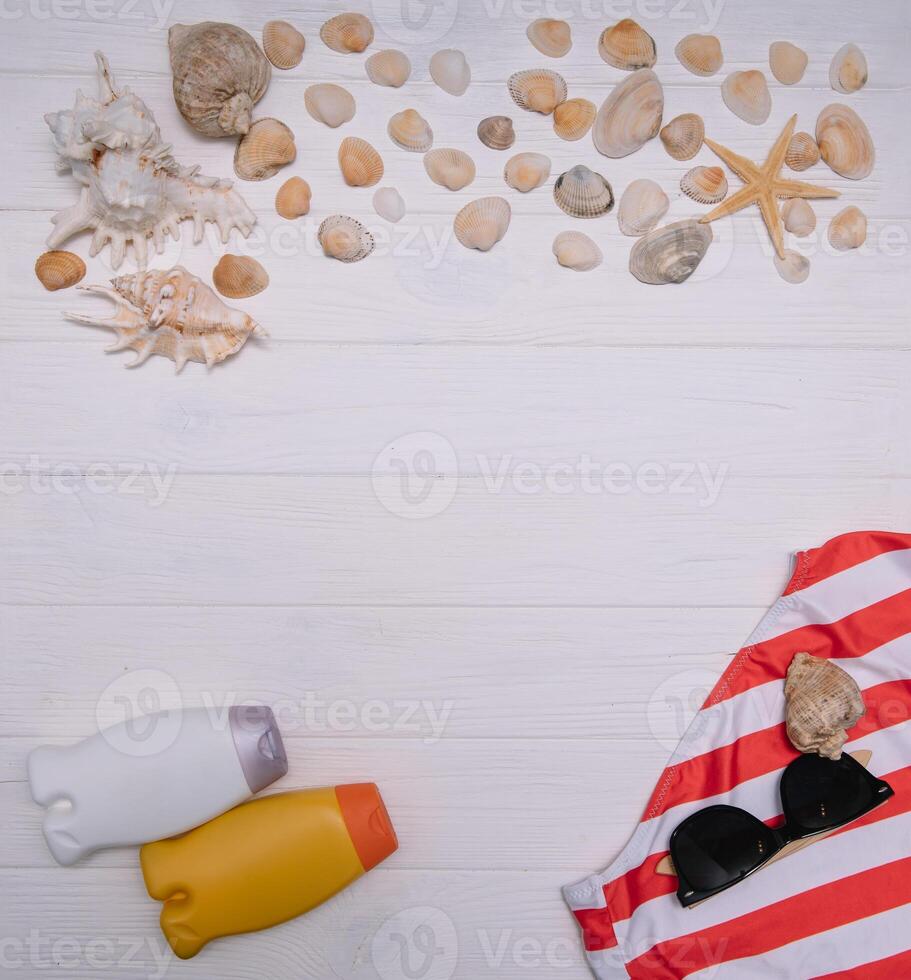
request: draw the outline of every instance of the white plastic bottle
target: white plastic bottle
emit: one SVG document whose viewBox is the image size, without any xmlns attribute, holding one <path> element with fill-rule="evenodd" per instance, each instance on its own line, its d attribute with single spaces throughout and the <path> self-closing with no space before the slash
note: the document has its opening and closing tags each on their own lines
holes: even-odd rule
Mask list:
<svg viewBox="0 0 911 980">
<path fill-rule="evenodd" d="M 68 865 L 99 849 L 147 843 L 183 833 L 225 812 L 287 773 L 287 758 L 272 710 L 263 706 L 234 706 L 221 721 L 204 708 L 160 712 L 116 725 L 69 747 L 40 746 L 28 756 L 28 774 L 33 800 L 48 809 L 42 826 L 49 849 L 59 864 Z"/>
</svg>

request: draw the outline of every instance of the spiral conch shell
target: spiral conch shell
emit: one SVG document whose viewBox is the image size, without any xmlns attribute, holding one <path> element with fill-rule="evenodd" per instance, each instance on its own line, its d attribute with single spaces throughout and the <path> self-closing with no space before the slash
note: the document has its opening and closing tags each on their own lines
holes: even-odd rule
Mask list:
<svg viewBox="0 0 911 980">
<path fill-rule="evenodd" d="M 49 292 L 70 287 L 80 282 L 86 273 L 86 267 L 84 261 L 77 255 L 69 251 L 54 250 L 43 253 L 36 261 L 35 268 L 36 277 Z"/>
<path fill-rule="evenodd" d="M 293 133 L 284 123 L 272 118 L 263 118 L 254 122 L 246 136 L 240 140 L 235 151 L 234 162 L 235 173 L 242 179 L 253 181 L 260 181 L 270 178 L 284 166 L 294 161 L 296 157 L 296 150 Z"/>
<path fill-rule="evenodd" d="M 503 238 L 509 226 L 511 215 L 510 204 L 502 197 L 487 197 L 472 201 L 459 211 L 454 220 L 454 231 L 459 242 L 467 248 L 488 251 Z"/>
<path fill-rule="evenodd" d="M 676 160 L 685 161 L 693 158 L 699 151 L 703 144 L 705 136 L 704 120 L 696 113 L 686 113 L 677 116 L 661 129 L 659 135 L 662 142 L 669 155 Z"/>
<path fill-rule="evenodd" d="M 306 44 L 304 36 L 292 25 L 286 21 L 280 20 L 274 20 L 266 23 L 263 29 L 263 49 L 270 62 L 276 67 L 283 70 L 288 70 L 300 64 Z"/>
<path fill-rule="evenodd" d="M 565 101 L 556 106 L 553 112 L 553 130 L 562 139 L 569 141 L 576 141 L 586 135 L 592 127 L 598 108 L 586 98 L 573 98 Z"/>
<path fill-rule="evenodd" d="M 740 118 L 753 125 L 761 125 L 767 121 L 771 112 L 771 97 L 765 77 L 761 71 L 755 70 L 736 71 L 727 76 L 722 85 L 722 96 L 725 103 L 732 112 Z"/>
<path fill-rule="evenodd" d="M 430 149 L 433 143 L 433 132 L 426 120 L 413 108 L 409 108 L 395 114 L 391 117 L 387 126 L 387 133 L 394 143 L 403 149 L 413 152 L 425 152 Z"/>
<path fill-rule="evenodd" d="M 425 170 L 433 182 L 452 191 L 458 191 L 469 185 L 474 179 L 476 175 L 476 168 L 473 160 L 468 154 L 461 150 L 449 148 L 440 148 L 429 151 L 423 158 Z"/>
<path fill-rule="evenodd" d="M 290 177 L 281 187 L 276 195 L 275 204 L 277 213 L 284 218 L 291 220 L 309 213 L 312 193 L 309 184 L 302 177 Z"/>
<path fill-rule="evenodd" d="M 336 128 L 351 120 L 356 112 L 356 103 L 354 97 L 343 87 L 333 83 L 318 83 L 307 87 L 304 94 L 304 102 L 306 110 L 311 117 L 331 128 Z"/>
<path fill-rule="evenodd" d="M 373 25 L 367 17 L 359 13 L 346 12 L 336 15 L 324 23 L 320 29 L 320 37 L 329 48 L 343 54 L 363 52 L 372 42 L 374 38 L 374 32 Z"/>
<path fill-rule="evenodd" d="M 618 224 L 621 232 L 626 236 L 638 237 L 652 230 L 667 212 L 670 205 L 668 197 L 655 181 L 645 178 L 641 178 L 633 181 L 622 194 L 618 209 Z"/>
<path fill-rule="evenodd" d="M 271 65 L 254 40 L 246 31 L 229 24 L 214 22 L 204 22 L 194 25 L 176 24 L 170 28 L 168 38 L 175 101 L 181 114 L 191 127 L 202 135 L 213 137 L 242 136 L 250 130 L 252 109 L 265 93 L 271 77 Z"/>
<path fill-rule="evenodd" d="M 526 193 L 541 186 L 550 176 L 551 168 L 551 159 L 544 154 L 531 152 L 524 152 L 515 155 L 507 162 L 504 172 L 504 178 L 507 185 L 521 192 Z"/>
<path fill-rule="evenodd" d="M 664 104 L 663 89 L 657 76 L 651 69 L 643 68 L 635 72 L 613 89 L 600 108 L 592 129 L 594 143 L 599 152 L 608 157 L 617 158 L 631 154 L 657 135 L 661 127 Z"/>
<path fill-rule="evenodd" d="M 816 139 L 822 158 L 835 173 L 850 179 L 863 179 L 871 173 L 875 162 L 875 150 L 869 131 L 859 115 L 848 106 L 835 103 L 824 108 L 817 119 L 816 130 Z"/>
<path fill-rule="evenodd" d="M 583 233 L 575 231 L 566 231 L 557 235 L 553 242 L 552 251 L 561 266 L 582 272 L 590 271 L 600 265 L 603 260 L 602 252 L 595 242 L 588 236 Z"/>
<path fill-rule="evenodd" d="M 540 18 L 530 23 L 526 31 L 526 35 L 535 48 L 546 56 L 556 58 L 562 57 L 568 53 L 572 46 L 572 39 L 570 26 L 566 21 L 552 18 Z"/>
<path fill-rule="evenodd" d="M 691 276 L 705 255 L 713 237 L 710 226 L 691 219 L 685 219 L 653 230 L 637 241 L 631 251 L 629 265 L 631 273 L 643 283 L 660 285 L 681 283 Z"/>
<path fill-rule="evenodd" d="M 554 185 L 553 194 L 555 202 L 563 211 L 573 217 L 588 219 L 596 218 L 608 213 L 614 207 L 614 196 L 610 183 L 600 174 L 583 165 L 577 165 L 558 177 Z"/>
<path fill-rule="evenodd" d="M 723 64 L 723 55 L 720 41 L 713 35 L 691 34 L 684 37 L 676 46 L 675 53 L 680 63 L 690 72 L 699 76 L 710 76 L 716 74 L 721 68 Z"/>
<path fill-rule="evenodd" d="M 462 96 L 467 89 L 471 79 L 471 71 L 464 54 L 456 49 L 445 49 L 435 53 L 430 60 L 429 69 L 432 80 L 444 91 L 453 96 Z"/>
<path fill-rule="evenodd" d="M 643 68 L 651 68 L 657 60 L 656 46 L 653 38 L 634 20 L 626 18 L 604 30 L 599 40 L 598 49 L 603 60 L 609 65 L 624 70 L 633 71 Z"/>
<path fill-rule="evenodd" d="M 411 62 L 404 53 L 395 49 L 385 49 L 375 53 L 368 58 L 365 64 L 365 70 L 368 77 L 373 83 L 382 86 L 397 88 L 401 87 L 409 79 L 412 69 Z"/>
<path fill-rule="evenodd" d="M 373 186 L 382 178 L 384 171 L 382 158 L 372 145 L 365 140 L 355 137 L 346 137 L 339 146 L 338 161 L 343 176 L 348 186 L 359 187 Z"/>
<path fill-rule="evenodd" d="M 249 256 L 241 256 L 230 254 L 224 254 L 216 265 L 212 274 L 212 280 L 219 293 L 229 298 L 237 299 L 250 297 L 263 291 L 269 285 L 269 277 L 264 267 L 255 259 Z"/>
<path fill-rule="evenodd" d="M 786 152 L 785 163 L 790 169 L 800 172 L 808 169 L 818 163 L 820 156 L 819 148 L 814 138 L 806 132 L 797 132 L 792 136 Z"/>
<path fill-rule="evenodd" d="M 317 237 L 325 255 L 345 263 L 357 262 L 367 257 L 374 249 L 375 245 L 373 237 L 361 223 L 348 215 L 332 215 L 324 220 L 319 227 Z"/>
<path fill-rule="evenodd" d="M 776 41 L 771 44 L 769 50 L 769 64 L 773 75 L 782 85 L 794 85 L 802 79 L 808 63 L 808 57 L 805 51 L 787 41 Z"/>
<path fill-rule="evenodd" d="M 868 77 L 868 70 L 866 58 L 861 49 L 852 43 L 847 43 L 834 55 L 830 67 L 829 76 L 831 87 L 841 94 L 851 94 L 859 90 L 866 84 Z"/>
<path fill-rule="evenodd" d="M 558 73 L 545 69 L 531 69 L 514 73 L 508 80 L 507 84 L 509 92 L 515 103 L 522 109 L 548 115 L 561 103 L 565 101 L 567 96 L 567 88 L 565 80 Z"/>
<path fill-rule="evenodd" d="M 849 206 L 841 211 L 831 220 L 828 231 L 828 239 L 833 248 L 839 251 L 847 251 L 862 246 L 866 240 L 867 234 L 867 217 L 857 206 Z"/>
<path fill-rule="evenodd" d="M 847 730 L 853 727 L 864 715 L 866 709 L 859 686 L 848 673 L 829 660 L 814 657 L 807 653 L 797 653 L 789 666 L 785 683 L 786 715 L 786 727 L 788 736 L 795 748 L 804 753 L 815 753 L 823 757 L 836 760 L 841 758 L 843 747 L 847 739 Z"/>
<path fill-rule="evenodd" d="M 155 353 L 174 360 L 178 373 L 188 360 L 199 361 L 210 367 L 240 350 L 250 335 L 266 336 L 265 331 L 245 312 L 226 306 L 207 285 L 179 265 L 169 270 L 152 270 L 113 279 L 110 288 L 98 285 L 79 287 L 91 293 L 105 296 L 114 301 L 117 307 L 113 316 L 106 318 L 89 315 L 66 313 L 67 318 L 82 323 L 113 328 L 118 339 L 107 351 L 131 349 L 137 352 L 137 357 L 125 366 L 133 368 Z"/>
</svg>

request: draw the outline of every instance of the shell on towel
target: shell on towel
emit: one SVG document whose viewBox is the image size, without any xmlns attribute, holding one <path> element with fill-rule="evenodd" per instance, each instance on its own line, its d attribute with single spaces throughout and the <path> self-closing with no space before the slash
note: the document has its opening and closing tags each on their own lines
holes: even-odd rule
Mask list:
<svg viewBox="0 0 911 980">
<path fill-rule="evenodd" d="M 785 684 L 786 714 L 786 728 L 788 736 L 795 748 L 804 753 L 815 753 L 826 758 L 836 760 L 841 757 L 848 730 L 862 718 L 866 709 L 860 689 L 852 677 L 838 665 L 827 659 L 813 657 L 808 652 L 796 653 L 788 669 Z"/>
</svg>

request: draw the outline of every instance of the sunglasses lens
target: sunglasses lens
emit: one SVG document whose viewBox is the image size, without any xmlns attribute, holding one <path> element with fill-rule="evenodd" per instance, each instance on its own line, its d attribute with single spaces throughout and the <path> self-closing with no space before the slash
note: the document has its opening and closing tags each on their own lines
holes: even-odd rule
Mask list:
<svg viewBox="0 0 911 980">
<path fill-rule="evenodd" d="M 862 766 L 845 754 L 840 760 L 830 760 L 810 753 L 798 758 L 786 768 L 781 781 L 781 794 L 783 809 L 789 825 L 809 832 L 824 830 L 850 821 L 869 810 L 876 802 L 876 783 Z"/>
</svg>

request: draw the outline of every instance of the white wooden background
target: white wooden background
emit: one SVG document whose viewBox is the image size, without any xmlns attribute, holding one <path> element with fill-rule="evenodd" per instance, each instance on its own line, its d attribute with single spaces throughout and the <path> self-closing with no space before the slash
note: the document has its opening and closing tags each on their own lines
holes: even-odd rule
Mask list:
<svg viewBox="0 0 911 980">
<path fill-rule="evenodd" d="M 911 225 L 907 132 L 909 8 L 903 1 L 604 0 L 442 0 L 421 29 L 404 26 L 396 0 L 359 4 L 378 24 L 375 47 L 402 47 L 414 62 L 413 79 L 400 91 L 369 85 L 361 56 L 339 56 L 321 45 L 317 29 L 341 4 L 280 2 L 8 0 L 0 14 L 4 144 L 1 189 L 0 419 L 3 697 L 0 719 L 2 964 L 16 976 L 424 979 L 588 976 L 558 886 L 607 863 L 625 843 L 683 721 L 786 581 L 789 553 L 851 528 L 909 526 L 909 240 Z M 239 187 L 259 216 L 257 237 L 232 249 L 260 256 L 273 278 L 269 290 L 243 304 L 272 334 L 210 373 L 193 363 L 177 378 L 164 358 L 127 373 L 124 354 L 103 355 L 107 334 L 63 320 L 63 309 L 102 309 L 100 300 L 42 290 L 31 272 L 55 211 L 75 200 L 73 179 L 57 175 L 43 113 L 71 106 L 77 86 L 94 89 L 94 49 L 149 103 L 179 160 L 230 176 L 232 143 L 199 139 L 180 120 L 171 97 L 165 26 L 212 18 L 259 30 L 273 16 L 293 20 L 309 39 L 302 66 L 275 76 L 258 114 L 280 117 L 297 133 L 298 160 L 277 179 Z M 397 855 L 310 916 L 261 934 L 218 941 L 188 964 L 164 958 L 156 905 L 145 896 L 134 850 L 108 852 L 67 870 L 51 862 L 23 776 L 26 751 L 44 741 L 69 742 L 92 732 L 114 697 L 150 684 L 190 705 L 251 697 L 282 704 L 293 769 L 277 789 L 371 779 L 379 782 L 402 840 Z M 600 102 L 622 75 L 599 60 L 595 41 L 606 24 L 630 13 L 657 38 L 667 117 L 699 111 L 712 137 L 759 160 L 793 111 L 806 130 L 834 95 L 826 81 L 831 53 L 851 39 L 868 53 L 870 84 L 848 100 L 866 118 L 879 151 L 874 175 L 858 185 L 817 167 L 807 177 L 842 189 L 843 201 L 819 202 L 810 281 L 789 287 L 775 275 L 765 234 L 748 212 L 715 226 L 716 240 L 699 273 L 683 287 L 643 287 L 625 271 L 630 243 L 612 216 L 583 226 L 604 248 L 604 266 L 587 276 L 557 268 L 549 249 L 555 233 L 574 224 L 553 206 L 549 186 L 522 197 L 501 182 L 506 158 L 475 140 L 476 122 L 499 111 L 514 116 L 521 148 L 549 153 L 555 175 L 581 161 L 606 174 L 618 195 L 633 177 L 655 177 L 672 197 L 671 219 L 699 212 L 676 189 L 684 170 L 656 141 L 622 161 L 555 139 L 550 120 L 515 110 L 504 87 L 511 71 L 544 64 L 565 73 L 571 92 Z M 716 502 L 670 492 L 526 492 L 516 479 L 495 490 L 484 473 L 501 465 L 573 463 L 587 456 L 599 464 L 698 464 L 728 474 Z M 766 126 L 751 128 L 723 108 L 719 81 L 689 76 L 672 56 L 677 39 L 696 30 L 720 35 L 728 70 L 765 66 L 769 41 L 789 38 L 811 54 L 804 82 L 787 90 L 772 80 L 773 112 Z M 384 134 L 389 115 L 414 105 L 433 124 L 437 145 L 467 148 L 479 165 L 476 183 L 456 196 L 428 182 L 419 157 L 396 150 Z M 371 191 L 346 188 L 335 166 L 336 145 L 348 133 L 374 141 L 410 210 L 395 230 L 372 214 Z M 467 199 L 504 193 L 515 211 L 508 237 L 488 255 L 466 251 L 448 236 L 452 215 Z M 434 449 L 445 510 L 420 521 L 408 517 L 389 446 Z M 335 211 L 359 216 L 381 239 L 376 255 L 351 268 L 322 258 L 313 244 L 319 220 Z M 344 83 L 358 100 L 356 119 L 337 132 L 319 126 L 303 110 L 304 87 L 319 80 Z M 528 21 L 554 12 L 571 20 L 576 45 L 559 63 L 538 56 L 524 37 Z M 849 202 L 870 215 L 870 241 L 860 252 L 835 256 L 825 242 L 827 220 Z M 449 97 L 430 82 L 426 63 L 437 48 L 464 49 L 475 78 L 464 98 Z M 274 190 L 294 172 L 313 186 L 313 213 L 291 226 L 273 213 Z M 222 247 L 185 241 L 165 256 L 207 277 Z M 143 473 L 134 486 L 100 494 L 87 477 L 106 465 Z M 336 707 L 313 723 L 297 708 L 309 694 Z M 106 253 L 89 262 L 89 283 L 109 279 Z M 412 943 L 404 966 L 389 935 L 399 927 Z M 431 950 L 412 929 L 422 921 L 435 930 Z M 159 507 L 153 478 L 173 481 Z"/>
</svg>

